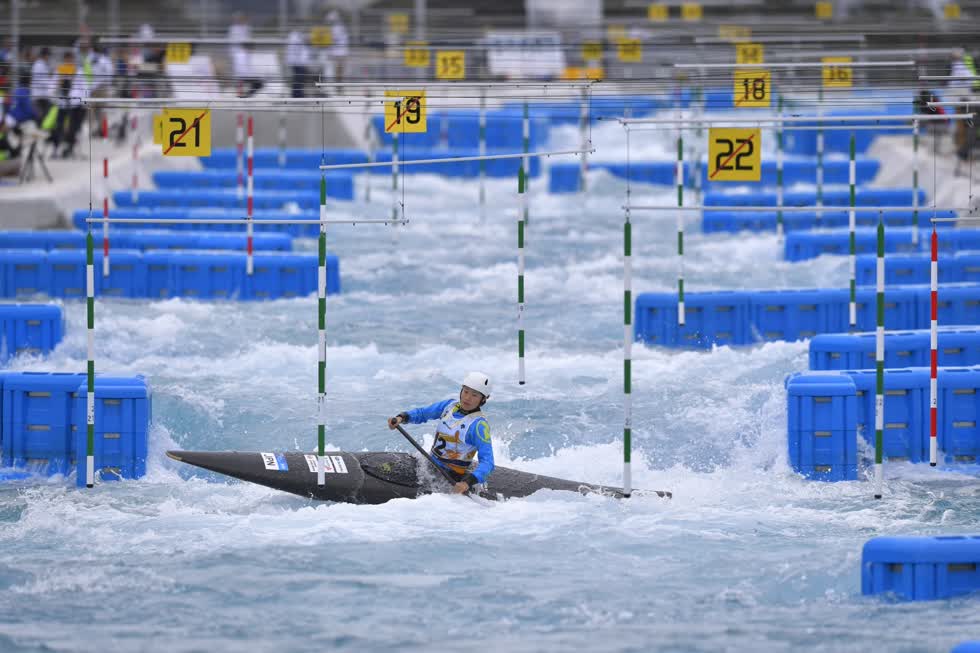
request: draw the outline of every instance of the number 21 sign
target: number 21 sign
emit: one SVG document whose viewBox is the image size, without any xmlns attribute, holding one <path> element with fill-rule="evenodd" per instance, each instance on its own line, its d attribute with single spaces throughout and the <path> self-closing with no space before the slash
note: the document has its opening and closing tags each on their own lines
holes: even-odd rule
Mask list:
<svg viewBox="0 0 980 653">
<path fill-rule="evenodd" d="M 713 128 L 709 130 L 708 179 L 714 181 L 756 182 L 761 180 L 761 129 Z"/>
</svg>

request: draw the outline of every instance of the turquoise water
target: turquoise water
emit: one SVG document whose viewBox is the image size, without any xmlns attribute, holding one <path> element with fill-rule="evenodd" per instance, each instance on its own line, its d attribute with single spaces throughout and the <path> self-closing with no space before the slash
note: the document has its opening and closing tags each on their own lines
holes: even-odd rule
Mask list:
<svg viewBox="0 0 980 653">
<path fill-rule="evenodd" d="M 185 467 L 164 457 L 165 449 L 312 450 L 315 444 L 316 299 L 307 298 L 258 304 L 98 301 L 97 363 L 100 373 L 147 375 L 153 387 L 155 423 L 146 479 L 79 490 L 63 479 L 0 484 L 0 651 L 145 651 L 430 650 L 449 647 L 517 651 L 944 651 L 963 639 L 980 637 L 979 598 L 901 605 L 860 596 L 860 546 L 873 535 L 976 532 L 980 511 L 980 488 L 974 478 L 901 464 L 888 465 L 885 499 L 874 502 L 869 483 L 806 483 L 790 471 L 786 461 L 784 374 L 806 368 L 806 344 L 792 342 L 700 353 L 634 348 L 634 485 L 674 491 L 671 502 L 639 495 L 627 501 L 549 492 L 484 508 L 459 497 L 439 495 L 372 506 L 322 504 Z M 387 415 L 453 395 L 468 369 L 490 373 L 497 385 L 488 407 L 498 464 L 584 481 L 619 484 L 622 470 L 622 182 L 596 173 L 589 196 L 546 196 L 546 179 L 533 182 L 527 256 L 527 386 L 517 386 L 516 303 L 516 182 L 494 181 L 486 221 L 478 217 L 476 183 L 411 177 L 405 190 L 407 228 L 332 226 L 329 248 L 340 256 L 344 294 L 328 298 L 328 443 L 345 450 L 408 450 L 383 424 Z M 685 265 L 689 289 L 845 285 L 846 261 L 827 257 L 799 264 L 784 263 L 774 235 L 700 237 L 692 221 Z M 675 287 L 675 217 L 634 214 L 634 279 L 637 292 Z M 67 340 L 48 361 L 17 361 L 16 369 L 82 371 L 86 355 L 83 304 L 69 303 Z M 391 198 L 376 179 L 372 203 L 331 206 L 335 215 L 387 216 Z M 638 202 L 672 203 L 672 190 L 647 188 L 633 195 Z"/>
</svg>

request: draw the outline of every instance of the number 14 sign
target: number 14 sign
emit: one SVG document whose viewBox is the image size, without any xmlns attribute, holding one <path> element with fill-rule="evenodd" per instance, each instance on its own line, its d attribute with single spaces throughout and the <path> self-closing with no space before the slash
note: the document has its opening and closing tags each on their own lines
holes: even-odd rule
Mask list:
<svg viewBox="0 0 980 653">
<path fill-rule="evenodd" d="M 713 181 L 725 181 L 746 182 L 761 181 L 761 129 L 711 128 L 709 132 L 708 165 L 708 180 Z"/>
</svg>

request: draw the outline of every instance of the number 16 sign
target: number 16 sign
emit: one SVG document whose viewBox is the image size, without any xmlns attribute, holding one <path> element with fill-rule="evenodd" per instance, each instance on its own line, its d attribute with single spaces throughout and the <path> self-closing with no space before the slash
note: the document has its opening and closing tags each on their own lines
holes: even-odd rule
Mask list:
<svg viewBox="0 0 980 653">
<path fill-rule="evenodd" d="M 761 129 L 711 128 L 709 132 L 708 165 L 708 180 L 713 181 L 758 182 L 761 178 Z"/>
</svg>

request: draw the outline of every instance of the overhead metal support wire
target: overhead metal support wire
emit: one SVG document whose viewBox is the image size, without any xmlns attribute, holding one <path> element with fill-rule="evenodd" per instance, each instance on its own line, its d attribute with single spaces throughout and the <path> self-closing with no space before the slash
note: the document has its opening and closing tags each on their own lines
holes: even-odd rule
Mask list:
<svg viewBox="0 0 980 653">
<path fill-rule="evenodd" d="M 971 120 L 975 114 L 940 115 L 935 114 L 869 115 L 826 117 L 792 115 L 783 117 L 759 118 L 695 118 L 687 119 L 665 118 L 639 118 L 635 119 L 619 118 L 610 118 L 624 125 L 650 125 L 673 126 L 720 125 L 739 124 L 763 126 L 779 125 L 797 123 L 853 123 L 909 121 L 917 120 L 922 121 Z M 855 125 L 856 128 L 868 125 Z"/>
<path fill-rule="evenodd" d="M 911 66 L 915 66 L 915 61 L 909 60 L 895 61 L 853 62 L 838 62 L 788 62 L 748 64 L 726 63 L 676 63 L 671 67 L 679 69 L 755 69 L 784 68 L 815 68 L 836 67 L 865 68 Z"/>
<path fill-rule="evenodd" d="M 735 205 L 731 206 L 711 205 L 685 206 L 681 207 L 674 205 L 631 205 L 620 207 L 625 210 L 637 211 L 672 212 L 680 211 L 691 212 L 704 211 L 711 212 L 715 211 L 734 212 L 771 212 L 780 211 L 785 212 L 808 213 L 847 212 L 853 209 L 848 205 L 832 206 L 784 206 L 780 207 L 776 205 L 755 206 Z M 912 211 L 912 206 L 858 206 L 853 207 L 854 212 L 881 211 Z M 971 213 L 976 212 L 978 208 L 969 208 L 925 207 L 930 211 L 950 211 Z M 966 218 L 934 218 L 934 222 L 952 222 Z"/>
<path fill-rule="evenodd" d="M 400 160 L 398 165 L 411 165 L 435 163 L 444 163 L 487 160 L 516 159 L 533 156 L 549 156 L 594 153 L 594 149 L 589 150 L 567 150 L 508 154 L 460 157 L 454 157 L 423 159 Z M 355 169 L 378 167 L 390 167 L 392 162 L 376 162 L 374 163 L 359 163 L 320 165 L 319 170 Z"/>
<path fill-rule="evenodd" d="M 754 36 L 743 39 L 746 42 L 768 44 L 783 43 L 789 45 L 800 43 L 863 42 L 867 41 L 864 35 L 852 35 L 830 34 L 825 36 L 815 35 L 806 35 L 794 36 L 788 35 L 776 36 Z M 695 37 L 694 43 L 698 45 L 730 45 L 734 40 L 730 38 L 714 37 Z"/>
<path fill-rule="evenodd" d="M 240 225 L 245 226 L 248 220 L 244 216 L 239 219 L 220 219 L 216 218 L 188 219 L 153 218 L 86 218 L 85 223 L 102 223 L 155 224 L 209 224 Z M 376 219 L 367 219 L 353 218 L 348 220 L 339 219 L 331 220 L 298 219 L 294 220 L 251 219 L 252 224 L 299 225 L 344 224 L 390 224 L 394 223 L 407 224 L 408 220 Z"/>
</svg>

